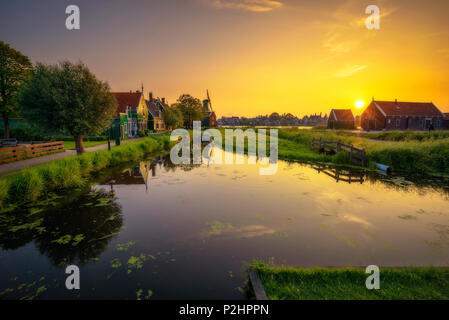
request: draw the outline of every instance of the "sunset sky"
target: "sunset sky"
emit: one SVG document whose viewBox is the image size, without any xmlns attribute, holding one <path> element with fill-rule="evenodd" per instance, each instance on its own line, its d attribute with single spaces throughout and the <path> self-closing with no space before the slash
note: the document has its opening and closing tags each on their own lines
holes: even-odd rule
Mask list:
<svg viewBox="0 0 449 320">
<path fill-rule="evenodd" d="M 213 106 L 218 116 L 254 116 L 273 112 L 290 113 L 299 116 L 316 112 L 328 113 L 331 108 L 352 108 L 356 115 L 360 113 L 355 104 L 362 101 L 367 105 L 374 95 L 377 100 L 431 101 L 443 111 L 449 112 L 449 0 L 368 0 L 174 0 L 140 0 L 50 1 L 0 0 L 0 39 L 27 55 L 35 62 L 55 63 L 63 59 L 82 60 L 100 79 L 108 81 L 113 91 L 126 91 L 139 89 L 143 81 L 146 96 L 150 90 L 157 96 L 166 97 L 171 104 L 181 93 L 188 93 L 203 99 L 208 88 L 211 94 Z M 78 5 L 81 12 L 81 30 L 70 31 L 65 28 L 65 7 L 70 4 Z M 380 30 L 368 30 L 365 25 L 365 8 L 373 3 L 381 8 Z"/>
</svg>

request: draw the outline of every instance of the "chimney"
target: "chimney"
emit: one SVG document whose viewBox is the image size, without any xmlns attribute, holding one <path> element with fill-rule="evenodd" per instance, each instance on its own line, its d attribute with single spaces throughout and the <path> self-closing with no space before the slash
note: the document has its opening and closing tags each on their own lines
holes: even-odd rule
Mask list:
<svg viewBox="0 0 449 320">
<path fill-rule="evenodd" d="M 153 93 L 151 92 L 149 92 L 149 101 L 152 102 L 153 100 Z"/>
<path fill-rule="evenodd" d="M 162 98 L 162 104 L 165 104 L 165 98 Z"/>
</svg>

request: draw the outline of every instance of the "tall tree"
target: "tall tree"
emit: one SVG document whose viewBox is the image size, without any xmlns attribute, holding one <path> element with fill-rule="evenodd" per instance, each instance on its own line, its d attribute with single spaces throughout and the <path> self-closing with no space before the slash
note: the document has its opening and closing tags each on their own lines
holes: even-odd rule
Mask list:
<svg viewBox="0 0 449 320">
<path fill-rule="evenodd" d="M 32 68 L 32 65 L 28 57 L 24 55 L 20 52 L 12 48 L 7 44 L 1 41 L 0 42 L 0 113 L 4 122 L 5 138 L 10 138 L 9 118 L 11 114 L 18 112 L 17 96 L 20 88 L 28 77 Z"/>
<path fill-rule="evenodd" d="M 111 120 L 117 113 L 117 103 L 114 96 L 110 92 L 109 85 L 105 82 L 98 80 L 83 63 L 73 63 L 65 61 L 55 65 L 37 64 L 33 71 L 30 79 L 24 86 L 21 92 L 19 101 L 23 108 L 22 113 L 25 118 L 37 123 L 50 130 L 62 130 L 67 131 L 74 136 L 77 153 L 81 155 L 84 151 L 83 142 L 83 135 L 100 133 L 110 126 Z"/>
<path fill-rule="evenodd" d="M 170 130 L 174 128 L 182 126 L 184 124 L 183 117 L 181 110 L 174 105 L 170 106 L 172 107 L 165 107 L 162 112 L 162 117 L 164 121 L 166 127 Z"/>
<path fill-rule="evenodd" d="M 178 98 L 177 103 L 174 104 L 173 107 L 177 108 L 181 111 L 185 128 L 193 128 L 193 121 L 199 120 L 203 119 L 204 115 L 204 111 L 203 106 L 200 100 L 188 94 L 183 94 Z"/>
</svg>

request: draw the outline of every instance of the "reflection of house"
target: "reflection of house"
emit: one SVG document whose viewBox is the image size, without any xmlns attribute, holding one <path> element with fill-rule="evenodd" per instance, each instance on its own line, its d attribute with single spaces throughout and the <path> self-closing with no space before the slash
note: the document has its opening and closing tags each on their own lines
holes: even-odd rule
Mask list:
<svg viewBox="0 0 449 320">
<path fill-rule="evenodd" d="M 432 125 L 436 129 L 440 129 L 443 125 L 443 113 L 432 103 L 398 102 L 397 100 L 393 102 L 387 101 L 375 101 L 374 99 L 362 114 L 361 117 L 361 125 L 364 130 L 404 130 L 408 129 L 413 130 L 427 130 Z"/>
<path fill-rule="evenodd" d="M 134 168 L 128 169 L 122 172 L 115 174 L 111 177 L 111 181 L 113 185 L 133 185 L 144 184 L 145 182 L 140 172 L 138 167 Z"/>
<path fill-rule="evenodd" d="M 169 106 L 165 102 L 165 98 L 160 99 L 158 98 L 154 98 L 151 91 L 149 94 L 149 100 L 145 100 L 148 112 L 149 112 L 148 123 L 148 129 L 156 131 L 165 130 L 165 124 L 163 120 L 162 113 L 164 109 Z"/>
<path fill-rule="evenodd" d="M 332 109 L 329 116 L 328 121 L 328 129 L 354 129 L 355 125 L 355 120 L 351 110 L 349 109 Z"/>
<path fill-rule="evenodd" d="M 147 123 L 148 113 L 143 95 L 143 86 L 142 88 L 142 92 L 138 91 L 132 92 L 115 92 L 111 93 L 115 96 L 117 103 L 117 118 L 120 122 L 120 134 L 121 138 L 129 137 L 133 137 L 137 136 L 138 130 L 143 130 L 147 129 Z"/>
</svg>

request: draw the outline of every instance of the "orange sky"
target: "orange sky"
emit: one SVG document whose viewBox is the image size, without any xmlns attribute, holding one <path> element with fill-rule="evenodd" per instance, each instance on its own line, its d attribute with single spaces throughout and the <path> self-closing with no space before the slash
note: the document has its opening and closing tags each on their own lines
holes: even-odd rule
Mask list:
<svg viewBox="0 0 449 320">
<path fill-rule="evenodd" d="M 20 16 L 28 22 L 25 26 L 13 14 L 24 14 L 19 1 L 9 5 L 0 16 L 9 29 L 7 33 L 2 23 L 0 34 L 2 39 L 31 57 L 33 61 L 53 63 L 63 59 L 82 60 L 102 79 L 107 80 L 115 91 L 137 90 L 143 80 L 146 94 L 151 89 L 156 96 L 164 96 L 172 103 L 182 93 L 190 93 L 204 99 L 206 88 L 210 91 L 214 109 L 219 116 L 253 116 L 274 112 L 289 112 L 299 116 L 316 112 L 328 113 L 331 108 L 351 108 L 358 114 L 355 103 L 362 99 L 367 105 L 374 95 L 377 100 L 432 101 L 443 111 L 449 112 L 449 0 L 392 0 L 388 1 L 330 0 L 301 1 L 297 0 L 177 0 L 132 1 L 127 4 L 112 0 L 107 2 L 79 1 L 81 13 L 81 30 L 73 33 L 64 29 L 64 8 L 58 9 L 50 16 L 49 9 L 56 5 L 50 2 L 41 1 L 42 13 L 39 20 Z M 365 26 L 365 7 L 376 3 L 381 9 L 380 30 L 368 30 Z"/>
</svg>

